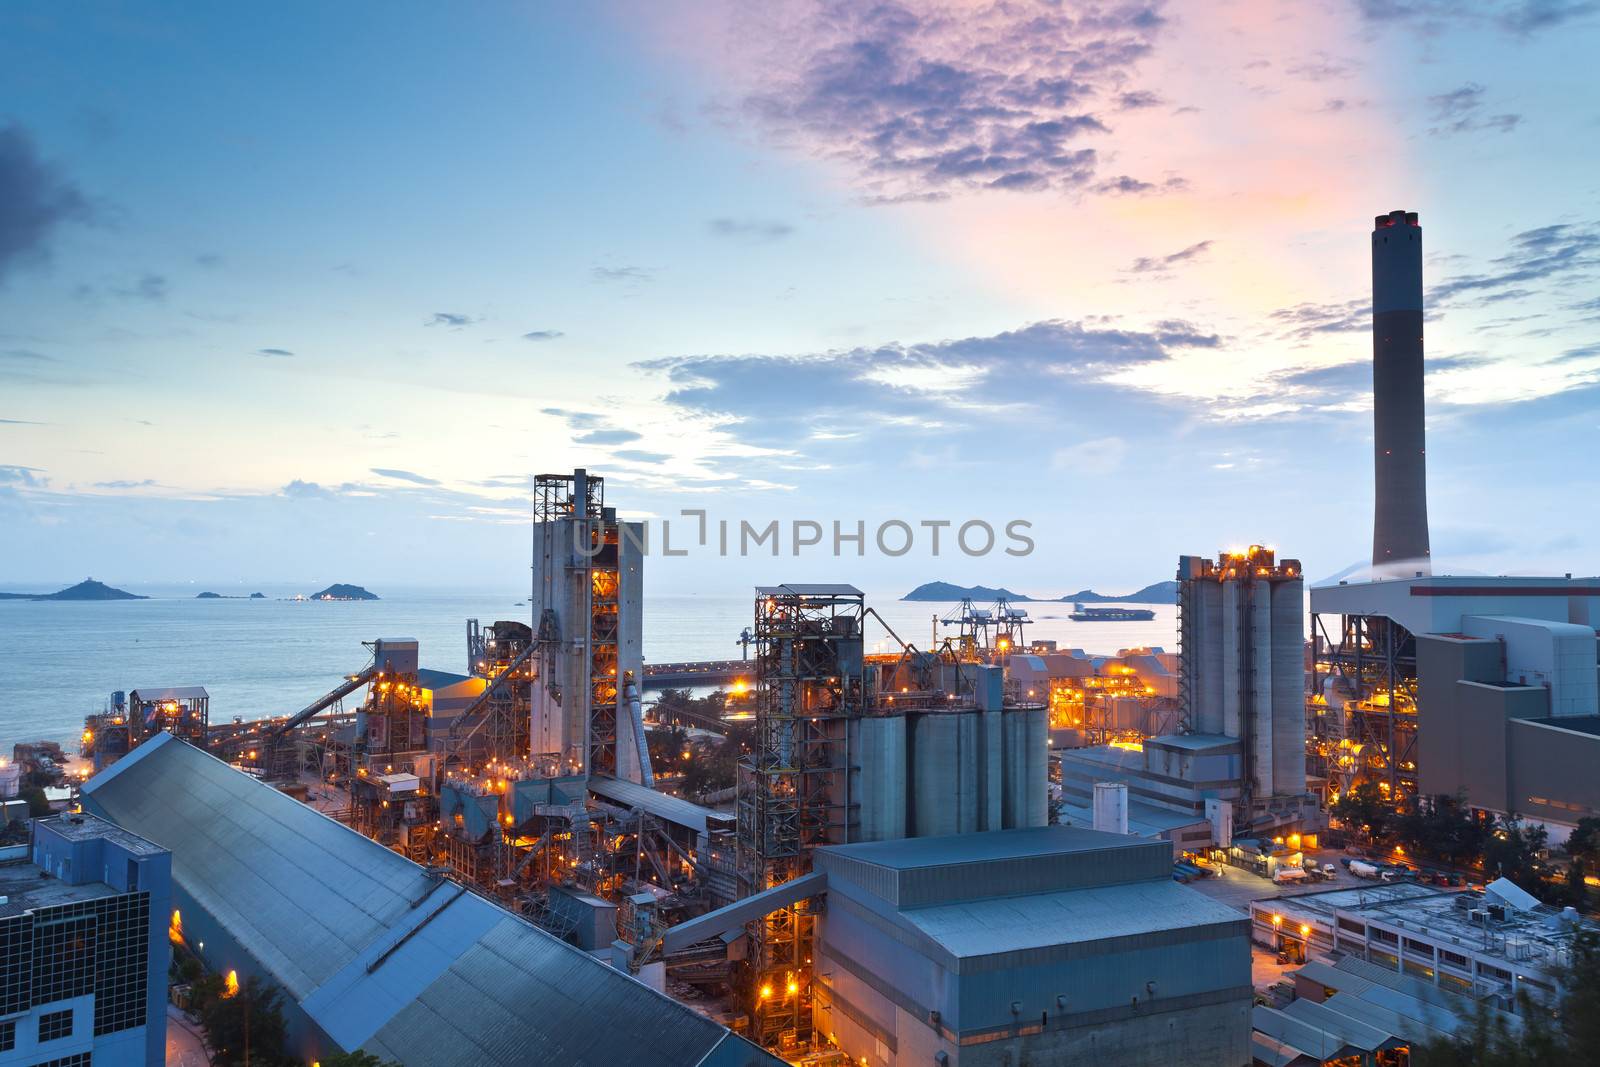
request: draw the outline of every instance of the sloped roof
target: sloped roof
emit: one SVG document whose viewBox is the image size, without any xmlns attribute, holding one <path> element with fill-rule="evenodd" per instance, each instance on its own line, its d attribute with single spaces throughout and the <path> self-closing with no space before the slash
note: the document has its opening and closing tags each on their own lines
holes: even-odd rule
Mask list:
<svg viewBox="0 0 1600 1067">
<path fill-rule="evenodd" d="M 173 882 L 228 932 L 335 1042 L 410 1064 L 444 1067 L 532 1063 L 678 1065 L 776 1067 L 781 1062 L 711 1021 L 462 887 L 431 877 L 420 866 L 170 735 L 162 735 L 135 750 L 84 786 L 85 807 L 172 850 Z"/>
</svg>

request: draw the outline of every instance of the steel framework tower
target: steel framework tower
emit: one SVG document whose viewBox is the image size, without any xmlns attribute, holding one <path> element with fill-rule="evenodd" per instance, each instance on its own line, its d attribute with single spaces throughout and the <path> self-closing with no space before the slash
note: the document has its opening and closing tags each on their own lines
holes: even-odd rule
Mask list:
<svg viewBox="0 0 1600 1067">
<path fill-rule="evenodd" d="M 757 741 L 755 751 L 740 762 L 738 788 L 738 871 L 743 895 L 751 895 L 809 872 L 813 848 L 848 841 L 853 818 L 845 723 L 866 710 L 863 649 L 864 594 L 848 585 L 785 585 L 757 589 L 755 613 Z M 750 1006 L 751 1038 L 768 1047 L 805 1048 L 811 1044 L 811 942 L 814 918 L 805 901 L 755 921 L 745 991 Z"/>
<path fill-rule="evenodd" d="M 1417 213 L 1398 210 L 1377 217 L 1372 235 L 1373 353 L 1375 493 L 1373 567 L 1405 562 L 1407 572 L 1431 572 L 1426 498 L 1423 340 L 1422 235 Z"/>
</svg>

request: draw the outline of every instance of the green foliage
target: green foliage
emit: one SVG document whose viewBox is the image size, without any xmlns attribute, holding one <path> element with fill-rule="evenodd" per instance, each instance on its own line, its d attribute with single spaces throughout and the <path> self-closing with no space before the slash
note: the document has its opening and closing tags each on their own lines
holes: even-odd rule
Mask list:
<svg viewBox="0 0 1600 1067">
<path fill-rule="evenodd" d="M 1505 877 L 1537 894 L 1543 883 L 1543 865 L 1539 856 L 1547 849 L 1548 832 L 1541 826 L 1528 827 L 1512 816 L 1495 830 L 1486 843 L 1484 853 L 1484 865 L 1487 878 Z"/>
<path fill-rule="evenodd" d="M 1568 855 L 1575 860 L 1582 861 L 1590 870 L 1600 865 L 1600 817 L 1585 817 L 1580 819 L 1566 844 L 1565 849 Z"/>
<path fill-rule="evenodd" d="M 1396 816 L 1391 820 L 1395 835 L 1411 853 L 1429 856 L 1457 865 L 1470 865 L 1481 859 L 1490 836 L 1491 824 L 1474 817 L 1461 798 L 1439 794 L 1420 803 L 1413 810 Z"/>
<path fill-rule="evenodd" d="M 196 985 L 196 1004 L 208 1046 L 213 1051 L 213 1063 L 219 1067 L 232 1067 L 244 1064 L 247 1047 L 252 1067 L 274 1067 L 295 1062 L 284 1053 L 285 1027 L 280 991 L 251 975 L 233 996 L 224 996 L 224 980 L 215 975 L 208 975 Z M 199 987 L 204 982 L 206 997 L 201 1001 Z"/>
<path fill-rule="evenodd" d="M 736 783 L 738 757 L 752 747 L 754 740 L 754 722 L 722 723 L 723 737 L 701 742 L 687 760 L 682 757 L 688 735 L 676 727 L 659 727 L 652 732 L 652 763 L 657 773 L 682 773 L 681 792 L 686 797 L 695 798 L 714 791 L 731 787 Z M 659 695 L 656 711 L 658 717 L 667 721 L 676 712 L 695 716 L 701 725 L 721 721 L 727 709 L 727 695 L 720 690 L 703 697 L 695 697 L 688 689 L 665 689 Z M 659 744 L 662 755 L 658 759 L 655 735 L 662 735 Z"/>
<path fill-rule="evenodd" d="M 19 797 L 28 803 L 30 818 L 40 818 L 50 814 L 50 806 L 43 789 L 37 785 L 20 790 Z"/>
<path fill-rule="evenodd" d="M 1394 815 L 1391 805 L 1383 796 L 1376 783 L 1367 782 L 1359 784 L 1332 805 L 1330 812 L 1347 828 L 1361 832 L 1374 839 L 1384 836 Z"/>
<path fill-rule="evenodd" d="M 1577 1067 L 1595 1064 L 1600 1046 L 1600 936 L 1585 930 L 1573 939 L 1573 964 L 1560 975 L 1561 991 L 1554 1011 L 1524 994 L 1519 997 L 1518 1012 L 1524 1025 L 1515 1032 L 1480 1006 L 1461 1036 L 1411 1047 L 1412 1067 Z"/>
<path fill-rule="evenodd" d="M 320 1061 L 324 1067 L 403 1067 L 398 1061 L 381 1060 L 373 1054 L 358 1050 L 353 1052 L 343 1053 L 337 1053 Z"/>
</svg>

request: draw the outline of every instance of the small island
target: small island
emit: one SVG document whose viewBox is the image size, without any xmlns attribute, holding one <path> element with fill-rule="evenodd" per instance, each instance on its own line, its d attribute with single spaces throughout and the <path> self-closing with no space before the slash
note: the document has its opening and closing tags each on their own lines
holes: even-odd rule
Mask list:
<svg viewBox="0 0 1600 1067">
<path fill-rule="evenodd" d="M 95 601 L 140 600 L 149 598 L 109 586 L 90 578 L 82 582 L 54 593 L 44 594 L 36 594 L 0 593 L 0 599 L 25 600 L 37 602 L 52 601 Z"/>
<path fill-rule="evenodd" d="M 1116 603 L 1175 604 L 1178 584 L 1175 580 L 1154 583 L 1129 594 L 1103 594 L 1088 588 L 1059 598 L 1037 598 L 1000 587 L 974 586 L 960 586 L 941 581 L 930 582 L 919 586 L 901 598 L 902 601 L 954 602 L 969 598 L 977 602 L 990 602 L 1000 599 L 1016 602 Z"/>
<path fill-rule="evenodd" d="M 351 584 L 336 583 L 312 595 L 308 599 L 324 601 L 375 601 L 381 598 L 360 586 Z"/>
<path fill-rule="evenodd" d="M 207 591 L 197 594 L 196 599 L 266 599 L 265 595 L 259 592 L 255 592 L 246 596 L 220 594 L 215 592 Z"/>
</svg>

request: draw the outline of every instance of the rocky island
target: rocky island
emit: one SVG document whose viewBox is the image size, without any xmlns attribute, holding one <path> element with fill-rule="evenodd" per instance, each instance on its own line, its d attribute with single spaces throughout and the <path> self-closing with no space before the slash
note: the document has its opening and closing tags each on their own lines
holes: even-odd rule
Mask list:
<svg viewBox="0 0 1600 1067">
<path fill-rule="evenodd" d="M 149 598 L 109 586 L 90 577 L 84 581 L 54 593 L 46 594 L 11 593 L 0 593 L 0 599 L 38 601 L 92 601 L 137 600 Z"/>
<path fill-rule="evenodd" d="M 312 595 L 308 599 L 326 601 L 375 601 L 381 599 L 377 596 L 359 585 L 336 583 Z"/>
</svg>

